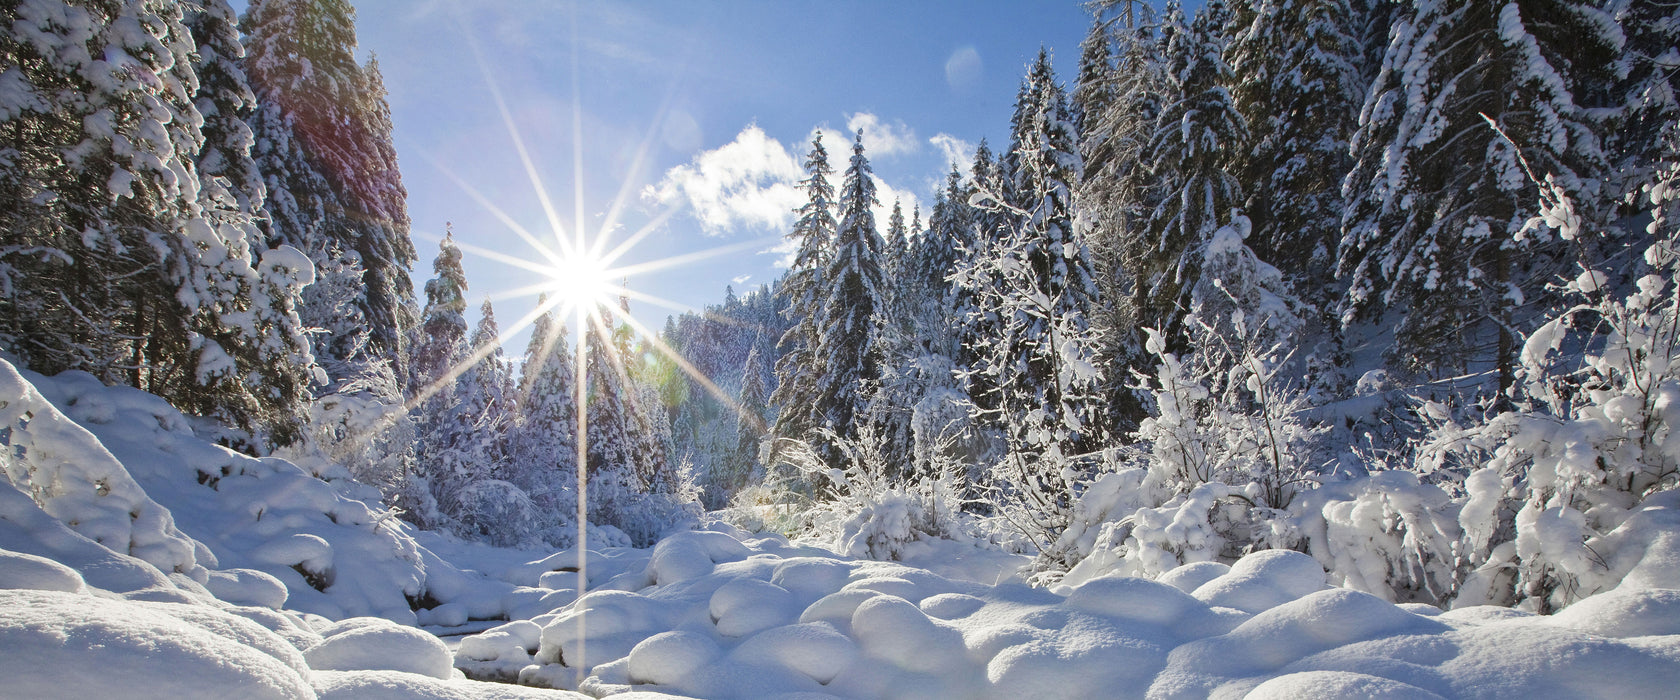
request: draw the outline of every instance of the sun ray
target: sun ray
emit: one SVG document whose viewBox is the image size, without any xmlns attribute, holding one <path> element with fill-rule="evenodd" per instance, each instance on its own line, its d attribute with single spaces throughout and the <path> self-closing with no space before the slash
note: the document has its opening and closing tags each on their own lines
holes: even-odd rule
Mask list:
<svg viewBox="0 0 1680 700">
<path fill-rule="evenodd" d="M 431 163 L 441 172 L 464 191 L 471 198 L 482 206 L 529 245 L 552 262 L 558 262 L 560 258 L 558 254 L 474 187 L 445 166 L 427 151 L 420 151 L 421 157 Z"/>
<path fill-rule="evenodd" d="M 479 68 L 480 72 L 512 141 L 516 152 L 548 220 L 563 251 L 568 249 L 564 234 L 565 228 L 550 197 L 515 121 L 492 74 L 475 37 L 467 28 L 467 22 L 461 21 L 461 27 Z"/>
<path fill-rule="evenodd" d="M 546 280 L 510 289 L 484 293 L 480 296 L 487 298 L 493 303 L 505 302 L 510 300 L 536 296 L 553 290 L 553 282 Z"/>
<path fill-rule="evenodd" d="M 696 262 L 710 258 L 757 249 L 768 241 L 781 241 L 780 236 L 776 236 L 737 243 L 694 252 L 671 256 L 652 261 L 623 266 L 614 269 L 614 273 L 620 276 L 633 276 Z"/>
<path fill-rule="evenodd" d="M 587 422 L 587 342 L 583 335 L 586 331 L 586 319 L 593 313 L 580 305 L 577 310 L 577 322 L 580 329 L 580 336 L 575 349 L 576 372 L 575 393 L 576 434 L 574 442 L 576 448 L 575 455 L 577 496 L 577 541 L 578 599 L 582 598 L 587 588 L 587 498 L 588 490 L 587 447 L 588 443 Z M 577 615 L 579 659 L 584 659 L 584 641 L 586 637 L 585 616 Z M 577 673 L 577 683 L 581 686 L 584 678 L 585 664 L 579 662 Z"/>
<path fill-rule="evenodd" d="M 603 256 L 602 252 L 610 240 L 611 236 L 637 182 L 638 177 L 650 154 L 656 137 L 662 130 L 676 96 L 678 86 L 687 68 L 687 62 L 678 65 L 655 115 L 630 161 L 630 165 L 616 194 L 603 219 L 599 235 L 596 240 L 591 254 L 609 261 L 616 255 Z M 623 250 L 627 246 L 621 245 L 616 250 Z M 669 216 L 661 216 L 661 222 Z"/>
<path fill-rule="evenodd" d="M 610 252 L 597 256 L 603 265 L 610 265 L 632 249 L 648 236 L 655 232 L 679 210 L 673 206 L 666 208 Z M 597 249 L 601 248 L 598 244 Z"/>
<path fill-rule="evenodd" d="M 583 149 L 583 119 L 580 60 L 580 35 L 577 5 L 570 6 L 571 24 L 570 61 L 572 121 L 571 125 L 574 205 L 574 232 L 576 244 L 573 250 L 578 253 L 587 250 L 584 231 L 585 192 Z"/>
<path fill-rule="evenodd" d="M 565 264 L 567 258 L 563 257 L 556 260 L 553 264 L 547 265 L 472 244 L 456 240 L 454 244 L 464 252 L 468 252 L 516 267 L 541 274 L 551 275 L 555 269 Z"/>
<path fill-rule="evenodd" d="M 710 321 L 738 328 L 758 330 L 765 330 L 764 326 L 743 321 L 714 313 L 660 297 L 624 287 L 614 287 L 615 291 L 632 300 L 646 302 L 664 308 L 679 312 L 697 314 Z"/>
</svg>

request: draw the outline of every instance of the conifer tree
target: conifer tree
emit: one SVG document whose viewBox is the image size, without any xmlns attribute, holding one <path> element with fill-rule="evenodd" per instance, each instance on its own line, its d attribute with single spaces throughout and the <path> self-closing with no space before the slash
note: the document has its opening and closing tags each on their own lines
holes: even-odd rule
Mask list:
<svg viewBox="0 0 1680 700">
<path fill-rule="evenodd" d="M 778 293 L 785 299 L 785 316 L 791 327 L 781 336 L 778 346 L 784 353 L 774 366 L 778 383 L 771 401 L 781 407 L 774 430 L 781 437 L 804 438 L 809 431 L 821 426 L 822 415 L 816 411 L 817 382 L 823 370 L 818 355 L 819 329 L 827 283 L 823 277 L 837 226 L 832 211 L 833 189 L 828 179 L 832 173 L 827 154 L 819 138 L 813 137 L 812 149 L 804 165 L 808 177 L 801 183 L 808 200 L 797 212 L 801 215 L 788 236 L 789 240 L 798 240 L 799 247 L 792 265 L 784 278 Z"/>
<path fill-rule="evenodd" d="M 1099 419 L 1101 373 L 1094 362 L 1095 339 L 1087 321 L 1096 293 L 1084 237 L 1074 223 L 1073 186 L 1082 170 L 1077 133 L 1061 86 L 1056 82 L 1047 53 L 1041 52 L 1027 74 L 1026 106 L 1017 143 L 1013 190 L 1028 207 L 1020 216 L 1020 226 L 984 256 L 970 261 L 957 273 L 956 282 L 971 290 L 986 315 L 997 319 L 997 335 L 985 341 L 978 371 L 994 383 L 996 410 L 988 417 L 1003 424 L 1010 452 L 994 471 L 993 479 L 1021 510 L 1036 538 L 1047 547 L 1066 525 L 1080 473 L 1091 467 L 1090 453 L 1104 446 L 1107 434 Z"/>
<path fill-rule="evenodd" d="M 461 262 L 462 253 L 455 243 L 451 227 L 439 245 L 439 252 L 433 263 L 434 277 L 425 284 L 426 302 L 410 366 L 413 376 L 409 384 L 416 397 L 440 397 L 439 404 L 449 404 L 452 385 L 451 371 L 465 359 L 467 352 L 465 310 L 465 293 L 468 288 Z"/>
<path fill-rule="evenodd" d="M 549 312 L 544 312 L 533 321 L 531 338 L 524 357 L 519 395 L 519 424 L 510 443 L 509 461 L 515 471 L 508 480 L 525 490 L 546 521 L 552 523 L 570 522 L 575 515 L 576 441 L 576 379 L 565 325 L 554 320 Z M 539 297 L 538 307 L 547 307 L 546 298 Z"/>
<path fill-rule="evenodd" d="M 500 333 L 490 299 L 485 299 L 480 308 L 480 318 L 467 342 L 472 353 L 456 384 L 454 412 L 458 423 L 473 430 L 472 439 L 463 451 L 470 456 L 477 467 L 471 471 L 477 476 L 507 480 L 511 471 L 508 456 L 509 442 L 517 414 L 509 364 L 502 350 Z"/>
<path fill-rule="evenodd" d="M 599 320 L 593 318 L 584 333 L 588 347 L 586 357 L 588 391 L 587 398 L 587 476 L 589 488 L 589 517 L 592 522 L 607 523 L 626 528 L 634 495 L 646 490 L 637 469 L 639 458 L 632 438 L 636 428 L 622 367 L 622 358 L 614 341 L 611 314 L 602 308 Z"/>
<path fill-rule="evenodd" d="M 1610 89 L 1608 105 L 1618 113 L 1606 127 L 1606 149 L 1611 165 L 1611 194 L 1621 200 L 1628 212 L 1639 212 L 1646 203 L 1644 186 L 1656 179 L 1656 170 L 1664 155 L 1664 143 L 1680 137 L 1675 126 L 1680 117 L 1680 53 L 1675 50 L 1680 44 L 1680 5 L 1660 2 L 1624 2 L 1619 17 L 1625 37 L 1625 46 L 1614 68 L 1620 77 Z"/>
<path fill-rule="evenodd" d="M 1606 162 L 1581 86 L 1600 79 L 1611 62 L 1615 22 L 1586 3 L 1545 0 L 1494 4 L 1461 0 L 1414 5 L 1397 18 L 1382 69 L 1367 98 L 1351 148 L 1356 162 L 1343 188 L 1348 201 L 1337 267 L 1349 286 L 1341 303 L 1343 324 L 1394 316 L 1391 357 L 1404 368 L 1420 373 L 1459 372 L 1480 361 L 1494 366 L 1502 394 L 1514 383 L 1517 335 L 1549 295 L 1542 285 L 1564 270 L 1571 248 L 1546 231 L 1521 232 L 1538 194 L 1528 174 L 1548 178 L 1577 200 L 1597 186 Z"/>
<path fill-rule="evenodd" d="M 297 436 L 301 407 L 298 397 L 312 370 L 309 354 L 295 345 L 299 337 L 290 305 L 309 274 L 280 253 L 261 264 L 246 240 L 251 214 L 213 176 L 210 189 L 203 188 L 196 165 L 206 143 L 199 108 L 240 89 L 235 76 L 217 75 L 205 92 L 198 78 L 193 39 L 179 5 L 136 2 L 54 2 L 24 4 L 0 12 L 0 58 L 8 67 L 7 109 L 0 113 L 0 127 L 8 137 L 0 158 L 0 344 L 39 372 L 86 369 L 108 383 L 123 383 L 157 394 L 186 412 L 218 417 L 258 439 L 285 442 Z M 214 148 L 239 148 L 214 130 Z M 195 9 L 194 22 L 209 23 L 208 14 Z M 227 127 L 229 119 L 216 118 L 212 129 Z"/>
<path fill-rule="evenodd" d="M 427 482 L 436 501 L 444 503 L 474 476 L 475 464 L 471 444 L 478 435 L 474 425 L 463 421 L 458 409 L 457 377 L 468 357 L 464 296 L 467 286 L 461 263 L 461 253 L 448 230 L 432 267 L 436 276 L 425 284 L 427 302 L 416 342 L 409 384 L 412 388 L 420 440 L 417 457 L 420 474 Z"/>
<path fill-rule="evenodd" d="M 732 494 L 763 474 L 759 460 L 759 446 L 766 433 L 766 417 L 768 413 L 767 392 L 763 378 L 764 370 L 758 343 L 755 343 L 749 350 L 744 366 L 740 392 L 737 401 L 740 411 L 738 419 L 736 451 L 739 461 L 738 468 L 725 485 Z"/>
<path fill-rule="evenodd" d="M 1232 70 L 1232 98 L 1250 131 L 1247 152 L 1242 156 L 1240 174 L 1248 189 L 1243 211 L 1253 224 L 1254 236 L 1247 241 L 1256 254 L 1301 281 L 1310 294 L 1319 296 L 1333 271 L 1332 257 L 1340 232 L 1341 202 L 1338 184 L 1351 165 L 1346 152 L 1364 92 L 1357 70 L 1361 49 L 1356 36 L 1362 18 L 1350 0 L 1263 0 L 1239 16 L 1235 36 L 1226 53 Z"/>
<path fill-rule="evenodd" d="M 1004 220 L 998 211 L 1001 174 L 986 140 L 982 137 L 970 168 L 971 190 L 959 205 L 967 215 L 969 226 L 963 231 L 956 269 L 978 270 L 978 266 L 990 253 L 992 248 L 1004 233 Z M 954 284 L 952 307 L 958 321 L 959 352 L 956 358 L 956 370 L 961 373 L 969 398 L 982 415 L 995 409 L 995 388 L 990 377 L 978 371 L 987 339 L 995 337 L 998 320 L 976 296 L 977 284 Z"/>
<path fill-rule="evenodd" d="M 1161 197 L 1149 215 L 1145 236 L 1137 241 L 1146 249 L 1123 256 L 1138 287 L 1140 326 L 1175 329 L 1184 297 L 1197 278 L 1195 253 L 1233 209 L 1242 205 L 1242 187 L 1232 172 L 1239 146 L 1246 141 L 1246 127 L 1226 88 L 1231 82 L 1231 72 L 1222 57 L 1222 25 L 1216 16 L 1221 5 L 1216 2 L 1207 6 L 1195 21 L 1186 23 L 1181 7 L 1170 2 L 1162 28 L 1172 99 L 1166 102 L 1158 117 L 1148 153 L 1152 173 L 1161 189 Z"/>
<path fill-rule="evenodd" d="M 406 337 L 417 320 L 408 270 L 415 258 L 391 136 L 388 108 L 376 63 L 364 68 L 355 62 L 354 9 L 344 0 L 255 0 L 244 18 L 247 57 L 244 64 L 259 105 L 250 122 L 256 139 L 253 154 L 270 193 L 265 231 L 270 245 L 290 245 L 307 252 L 319 267 L 360 271 L 353 300 L 365 325 L 350 328 L 334 322 L 344 314 L 329 298 L 310 292 L 302 312 L 308 325 L 334 330 L 316 345 L 316 354 L 337 383 L 378 371 L 377 361 L 387 362 L 395 376 L 406 377 Z M 342 332 L 366 335 L 365 341 L 337 339 Z"/>
<path fill-rule="evenodd" d="M 844 439 L 857 437 L 856 422 L 865 416 L 871 383 L 878 377 L 883 354 L 876 327 L 876 314 L 884 310 L 884 282 L 881 263 L 881 243 L 872 208 L 878 203 L 870 165 L 863 152 L 861 128 L 854 142 L 853 153 L 840 193 L 841 220 L 823 275 L 828 292 L 822 312 L 817 349 L 821 373 L 815 407 L 824 424 Z M 826 455 L 830 464 L 836 464 L 837 455 Z"/>
</svg>

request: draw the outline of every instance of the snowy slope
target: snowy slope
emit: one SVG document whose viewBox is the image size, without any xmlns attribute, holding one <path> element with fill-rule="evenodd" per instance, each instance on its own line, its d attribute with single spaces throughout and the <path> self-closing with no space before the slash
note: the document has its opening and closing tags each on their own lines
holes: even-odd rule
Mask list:
<svg viewBox="0 0 1680 700">
<path fill-rule="evenodd" d="M 1680 560 L 1673 547 L 1652 547 L 1621 585 L 1548 617 L 1483 605 L 1444 612 L 1424 605 L 1395 605 L 1363 592 L 1331 587 L 1319 561 L 1292 551 L 1259 552 L 1228 566 L 1208 561 L 1175 568 L 1156 581 L 1098 573 L 1052 591 L 999 580 L 1001 559 L 980 551 L 953 555 L 950 544 L 917 543 L 918 558 L 970 563 L 939 568 L 955 579 L 906 564 L 858 560 L 722 526 L 667 537 L 651 550 L 591 550 L 581 574 L 574 554 L 495 549 L 412 531 L 363 498 L 369 491 L 339 474 L 311 474 L 283 460 L 249 458 L 194 438 L 187 419 L 154 397 L 73 373 L 45 379 L 0 362 L 0 459 L 8 484 L 0 489 L 0 673 L 7 697 L 210 697 L 339 698 L 507 698 L 600 696 L 729 698 L 1442 697 L 1655 697 L 1680 685 Z"/>
</svg>

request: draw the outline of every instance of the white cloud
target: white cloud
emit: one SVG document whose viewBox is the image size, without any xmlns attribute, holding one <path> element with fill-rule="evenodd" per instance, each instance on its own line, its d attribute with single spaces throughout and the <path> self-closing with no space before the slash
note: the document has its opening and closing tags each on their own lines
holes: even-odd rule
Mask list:
<svg viewBox="0 0 1680 700">
<path fill-rule="evenodd" d="M 784 228 L 792 222 L 795 210 L 804 200 L 796 185 L 803 176 L 801 165 L 780 142 L 770 137 L 756 125 L 749 125 L 731 142 L 719 148 L 699 153 L 691 163 L 669 169 L 659 183 L 644 188 L 643 199 L 667 205 L 688 204 L 707 235 L 722 235 L 740 227 L 771 229 Z"/>
<path fill-rule="evenodd" d="M 879 177 L 874 178 L 879 204 L 873 209 L 878 230 L 882 236 L 886 235 L 894 201 L 899 201 L 907 228 L 911 224 L 913 214 L 921 204 L 919 198 L 912 190 L 894 188 Z M 924 222 L 929 213 L 927 207 L 923 207 L 921 212 Z"/>
<path fill-rule="evenodd" d="M 798 249 L 798 242 L 788 238 L 783 238 L 774 246 L 758 251 L 760 255 L 772 254 L 776 256 L 773 266 L 778 269 L 786 269 L 791 268 Z"/>
<path fill-rule="evenodd" d="M 927 140 L 940 151 L 947 169 L 954 164 L 965 178 L 968 177 L 976 148 L 975 144 L 966 141 L 946 133 L 939 133 Z"/>
<path fill-rule="evenodd" d="M 731 280 L 733 284 L 740 285 L 751 279 L 752 275 L 750 274 L 743 274 L 732 278 Z"/>
<path fill-rule="evenodd" d="M 749 125 L 731 142 L 713 150 L 701 152 L 690 163 L 670 169 L 658 183 L 643 189 L 643 199 L 660 204 L 689 206 L 708 235 L 721 235 L 743 226 L 785 231 L 791 226 L 805 198 L 797 183 L 805 177 L 802 165 L 786 145 L 767 135 L 757 125 Z M 873 210 L 878 228 L 885 235 L 893 203 L 898 200 L 908 223 L 917 206 L 922 206 L 924 220 L 929 214 L 913 187 L 897 188 L 877 176 L 872 176 L 879 203 Z M 808 137 L 821 139 L 835 171 L 831 181 L 838 195 L 850 157 L 852 138 L 843 132 L 827 127 L 816 127 Z M 873 157 L 869 133 L 872 128 L 888 140 L 874 146 L 888 153 L 903 152 L 905 140 L 920 145 L 907 125 L 883 126 L 871 115 L 867 115 L 865 137 L 866 155 Z M 777 267 L 789 267 L 798 245 L 786 239 L 760 253 L 777 255 Z M 932 142 L 943 148 L 967 147 L 962 141 L 942 134 Z M 858 124 L 859 115 L 853 115 L 850 123 Z"/>
<path fill-rule="evenodd" d="M 824 149 L 827 153 L 830 166 L 836 171 L 836 176 L 843 173 L 849 164 L 854 136 L 826 126 L 822 126 L 812 129 L 812 136 L 819 138 Z M 805 141 L 809 142 L 812 138 L 808 137 Z M 838 188 L 838 179 L 834 183 Z"/>
<path fill-rule="evenodd" d="M 866 155 L 872 158 L 886 157 L 902 153 L 912 153 L 919 149 L 920 143 L 913 130 L 901 120 L 895 120 L 891 123 L 884 122 L 876 115 L 865 111 L 848 115 L 847 129 L 853 136 L 861 128 L 863 132 L 864 146 Z"/>
<path fill-rule="evenodd" d="M 958 49 L 951 54 L 945 65 L 945 73 L 948 85 L 954 89 L 964 91 L 977 85 L 982 77 L 983 69 L 983 64 L 980 56 L 975 48 L 971 46 L 967 46 Z"/>
</svg>

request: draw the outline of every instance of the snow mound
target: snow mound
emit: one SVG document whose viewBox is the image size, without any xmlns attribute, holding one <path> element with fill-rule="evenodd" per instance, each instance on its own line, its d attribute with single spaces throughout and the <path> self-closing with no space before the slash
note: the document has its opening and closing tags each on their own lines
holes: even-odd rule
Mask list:
<svg viewBox="0 0 1680 700">
<path fill-rule="evenodd" d="M 51 559 L 34 555 L 14 552 L 0 549 L 0 589 L 21 589 L 81 593 L 87 591 L 87 587 L 80 574 L 71 568 Z"/>
<path fill-rule="evenodd" d="M 1245 700 L 1336 700 L 1342 698 L 1366 698 L 1372 700 L 1440 700 L 1441 696 L 1414 686 L 1383 678 L 1350 672 L 1311 671 L 1285 675 L 1266 681 L 1244 696 Z"/>
<path fill-rule="evenodd" d="M 314 674 L 314 686 L 320 700 L 583 700 L 590 697 L 573 692 L 530 688 L 513 685 L 457 679 L 448 681 L 393 671 L 321 671 Z"/>
<path fill-rule="evenodd" d="M 489 670 L 526 685 L 571 689 L 618 698 L 887 698 L 892 697 L 1053 698 L 1323 697 L 1435 698 L 1534 695 L 1646 696 L 1680 683 L 1680 635 L 1674 635 L 1680 591 L 1628 587 L 1582 601 L 1576 613 L 1547 617 L 1501 608 L 1411 609 L 1353 589 L 1326 588 L 1324 570 L 1308 556 L 1283 550 L 1251 554 L 1232 564 L 1191 565 L 1165 582 L 1105 575 L 1052 591 L 1015 584 L 991 585 L 950 579 L 899 564 L 820 556 L 767 539 L 734 546 L 707 545 L 708 536 L 683 536 L 608 579 L 628 590 L 597 590 L 565 608 L 463 638 L 455 665 L 479 678 Z M 1605 695 L 1551 668 L 1562 664 L 1578 679 L 1615 672 Z M 673 562 L 695 563 L 679 572 Z"/>
<path fill-rule="evenodd" d="M 722 656 L 722 649 L 707 636 L 691 632 L 673 631 L 655 635 L 637 644 L 628 655 L 629 677 L 631 682 L 667 685 L 675 684 L 701 671 Z"/>
<path fill-rule="evenodd" d="M 1251 613 L 1259 613 L 1327 587 L 1325 572 L 1318 562 L 1308 555 L 1288 550 L 1268 550 L 1245 556 L 1224 573 L 1194 589 L 1193 596 L 1212 606 L 1228 607 Z"/>
<path fill-rule="evenodd" d="M 6 694 L 16 697 L 97 697 L 206 699 L 225 698 L 233 687 L 245 698 L 303 699 L 316 697 L 298 658 L 280 658 L 298 654 L 284 639 L 249 621 L 202 606 L 146 605 L 61 592 L 0 590 L 0 677 L 6 678 Z"/>
<path fill-rule="evenodd" d="M 303 652 L 310 667 L 319 670 L 349 671 L 354 670 L 381 670 L 400 671 L 447 680 L 453 676 L 453 656 L 448 647 L 435 636 L 414 628 L 401 626 L 382 620 L 378 623 L 365 625 L 328 635 L 319 643 Z"/>
<path fill-rule="evenodd" d="M 238 605 L 253 605 L 277 610 L 283 607 L 289 594 L 284 584 L 277 577 L 252 569 L 231 569 L 209 572 L 205 587 L 218 599 Z"/>
<path fill-rule="evenodd" d="M 69 525 L 76 532 L 115 551 L 142 559 L 161 570 L 201 575 L 196 544 L 176 528 L 169 510 L 155 502 L 93 433 L 66 415 L 10 363 L 0 358 L 0 426 L 6 427 L 5 450 L 0 450 L 0 466 L 12 486 L 30 496 L 46 513 Z M 120 399 L 128 406 L 144 406 L 148 413 L 162 413 L 173 420 L 155 420 L 147 429 L 151 434 L 189 432 L 185 418 L 157 397 L 131 389 L 106 388 L 90 375 L 84 375 L 98 387 L 97 397 Z M 70 400 L 63 403 L 90 422 L 107 423 L 117 417 L 115 402 Z"/>
</svg>

